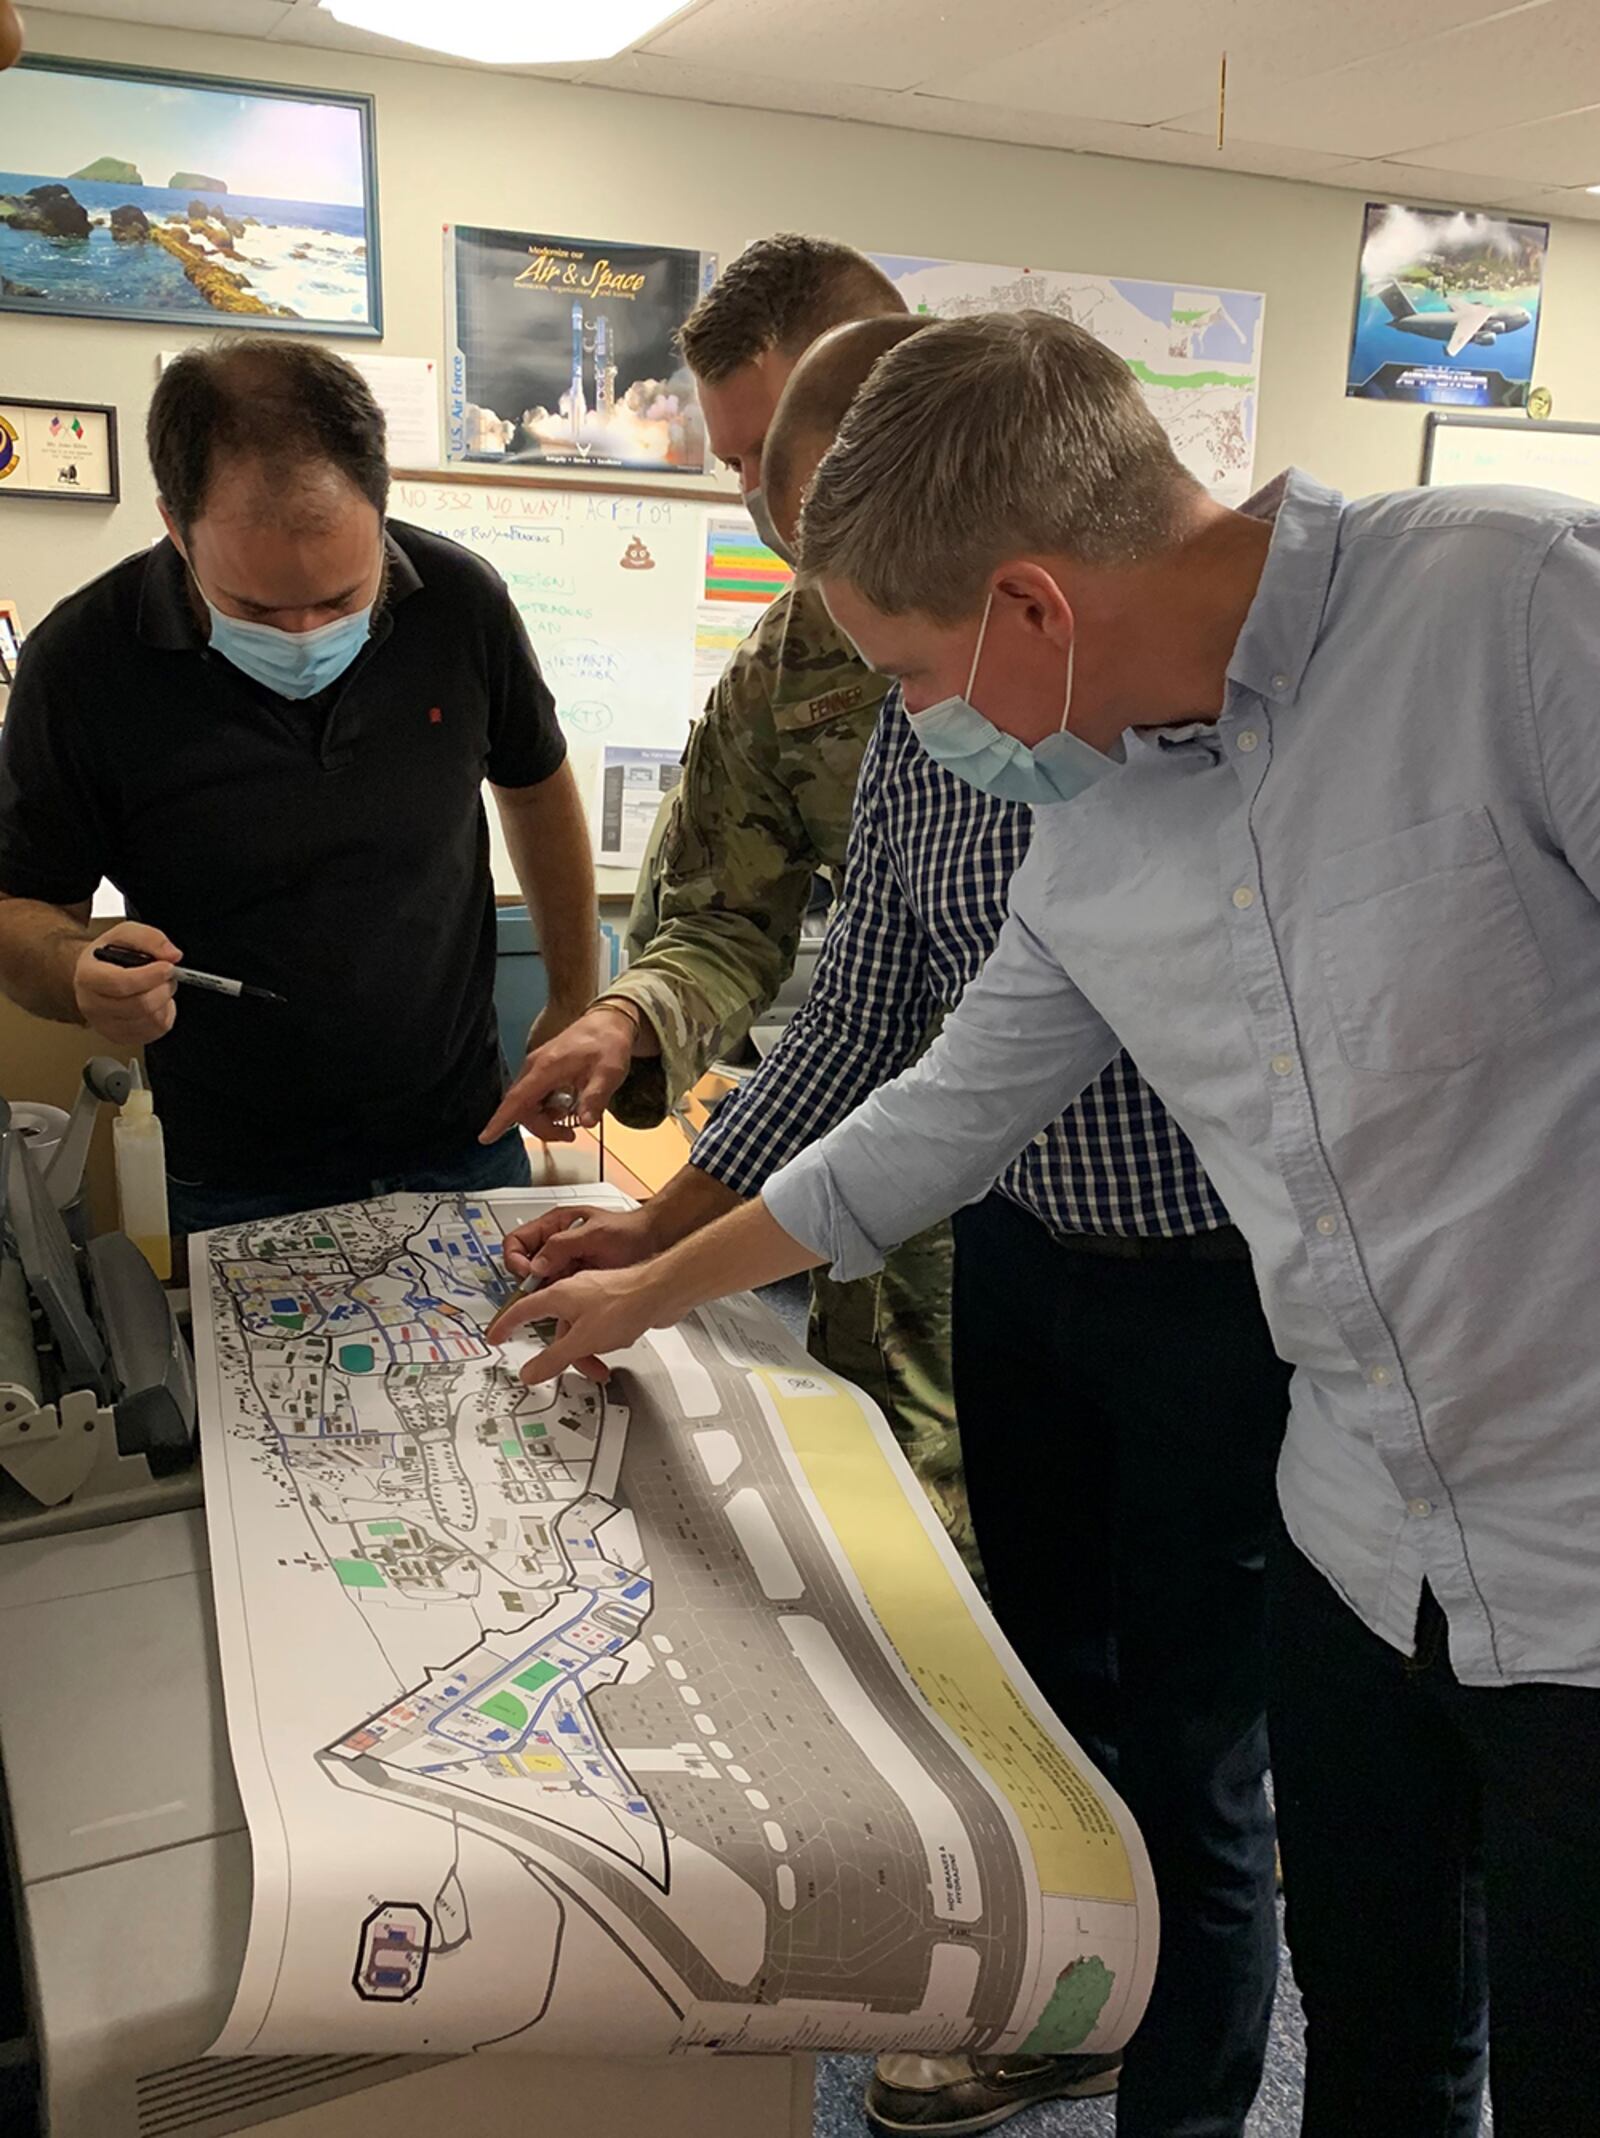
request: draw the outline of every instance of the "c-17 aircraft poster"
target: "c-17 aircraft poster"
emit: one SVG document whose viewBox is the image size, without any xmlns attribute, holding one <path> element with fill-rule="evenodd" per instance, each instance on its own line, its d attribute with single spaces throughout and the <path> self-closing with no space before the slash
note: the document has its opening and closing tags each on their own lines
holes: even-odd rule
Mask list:
<svg viewBox="0 0 1600 2138">
<path fill-rule="evenodd" d="M 605 1188 L 396 1197 L 206 1234 L 191 1246 L 211 1555 L 231 1747 L 252 1841 L 255 1889 L 248 1951 L 220 2052 L 273 2054 L 878 2049 L 1103 2051 L 1122 2045 L 1143 2013 L 1156 1956 L 1156 1908 L 1146 1855 L 1125 1810 L 1046 1709 L 964 1573 L 875 1409 L 812 1362 L 757 1300 L 725 1301 L 635 1345 L 603 1389 L 575 1376 L 530 1388 L 482 1333 L 509 1290 L 499 1256 L 503 1232 L 560 1200 L 622 1204 Z"/>
<path fill-rule="evenodd" d="M 1549 225 L 1466 210 L 1417 209 L 1395 204 L 1367 204 L 1346 388 L 1347 396 L 1468 408 L 1526 408 L 1534 366 Z"/>
</svg>

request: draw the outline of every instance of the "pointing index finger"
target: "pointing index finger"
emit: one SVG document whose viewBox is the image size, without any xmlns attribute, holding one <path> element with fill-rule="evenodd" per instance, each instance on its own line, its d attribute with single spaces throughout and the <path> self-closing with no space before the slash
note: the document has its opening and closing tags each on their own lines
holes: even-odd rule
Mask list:
<svg viewBox="0 0 1600 2138">
<path fill-rule="evenodd" d="M 486 1342 L 498 1345 L 505 1343 L 528 1322 L 548 1321 L 553 1318 L 536 1290 L 523 1291 L 506 1303 L 493 1318 L 484 1333 Z"/>
<path fill-rule="evenodd" d="M 555 1338 L 521 1368 L 520 1377 L 524 1383 L 532 1385 L 557 1378 L 563 1371 L 576 1370 L 588 1379 L 602 1385 L 611 1379 L 611 1368 L 601 1358 L 582 1353 L 578 1348 L 579 1340 L 571 1323 L 559 1322 Z"/>
</svg>

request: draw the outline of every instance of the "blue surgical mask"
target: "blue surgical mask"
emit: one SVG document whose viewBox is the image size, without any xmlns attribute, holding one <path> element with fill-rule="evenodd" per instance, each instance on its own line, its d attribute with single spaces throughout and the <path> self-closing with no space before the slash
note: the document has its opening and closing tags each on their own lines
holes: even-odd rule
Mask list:
<svg viewBox="0 0 1600 2138">
<path fill-rule="evenodd" d="M 970 702 L 992 607 L 992 590 L 985 609 L 965 696 L 948 698 L 908 718 L 919 743 L 933 759 L 981 791 L 1005 801 L 1040 805 L 1070 800 L 1117 768 L 1114 761 L 1066 730 L 1072 704 L 1075 639 L 1069 646 L 1065 704 L 1059 730 L 1032 747 L 999 729 Z"/>
<path fill-rule="evenodd" d="M 793 569 L 797 563 L 796 555 L 777 530 L 764 495 L 764 487 L 758 486 L 744 495 L 745 506 L 764 545 Z"/>
<path fill-rule="evenodd" d="M 332 685 L 351 666 L 369 637 L 374 604 L 301 634 L 227 616 L 202 595 L 210 618 L 210 647 L 241 672 L 287 700 L 306 700 Z"/>
</svg>

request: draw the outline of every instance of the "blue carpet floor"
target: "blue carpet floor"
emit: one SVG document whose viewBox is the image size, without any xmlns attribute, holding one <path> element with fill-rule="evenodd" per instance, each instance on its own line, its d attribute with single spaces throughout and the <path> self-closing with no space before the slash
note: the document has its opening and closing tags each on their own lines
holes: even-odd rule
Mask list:
<svg viewBox="0 0 1600 2138">
<path fill-rule="evenodd" d="M 1303 2068 L 1303 2031 L 1300 2004 L 1285 1951 L 1263 2083 L 1247 2128 L 1247 2138 L 1292 2138 L 1299 2131 Z M 834 2057 L 819 2059 L 814 2138 L 867 2138 L 868 2127 L 861 2110 L 862 2093 L 871 2069 L 870 2058 Z M 1116 2128 L 1114 2101 L 1104 2100 L 1051 2103 L 1023 2112 L 1002 2126 L 1007 2138 L 1112 2138 Z M 1486 2109 L 1480 2138 L 1491 2138 L 1492 2120 Z"/>
<path fill-rule="evenodd" d="M 1303 2055 L 1300 2006 L 1285 1959 L 1262 2089 L 1248 2127 L 1248 2138 L 1291 2138 L 1298 2131 Z M 819 2060 L 814 2130 L 817 2138 L 866 2138 L 867 2128 L 861 2109 L 862 2092 L 871 2069 L 870 2058 L 834 2057 Z M 1114 2100 L 1048 2103 L 1022 2113 L 1003 2126 L 1008 2138 L 1112 2138 L 1116 2126 Z"/>
</svg>

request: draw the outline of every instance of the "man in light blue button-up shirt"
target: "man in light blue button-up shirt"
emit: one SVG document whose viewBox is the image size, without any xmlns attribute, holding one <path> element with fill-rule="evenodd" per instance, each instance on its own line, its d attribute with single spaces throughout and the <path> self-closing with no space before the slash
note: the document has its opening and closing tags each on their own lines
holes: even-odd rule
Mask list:
<svg viewBox="0 0 1600 2138">
<path fill-rule="evenodd" d="M 1309 2138 L 1461 2138 L 1477 2129 L 1478 2063 L 1455 2052 L 1490 1975 L 1497 2130 L 1516 2138 L 1600 2131 L 1600 1430 L 1600 1199 L 1583 1170 L 1600 1134 L 1600 509 L 1529 492 L 1423 491 L 1352 504 L 1296 475 L 1271 531 L 1205 500 L 1096 344 L 1066 323 L 1027 316 L 932 326 L 882 363 L 819 475 L 806 516 L 806 562 L 871 664 L 901 678 L 910 716 L 963 697 L 1030 753 L 1060 727 L 1120 761 L 1076 799 L 1041 809 L 1001 943 L 924 1060 L 779 1173 L 753 1205 L 641 1271 L 572 1279 L 539 1302 L 572 1325 L 540 1368 L 617 1346 L 711 1293 L 824 1259 L 844 1278 L 872 1268 L 889 1245 L 984 1192 L 1001 1167 L 1125 1045 L 1190 1138 L 1251 1248 L 1276 1345 L 1296 1370 L 1281 1486 L 1273 1740 L 1293 1946 L 1309 2019 Z"/>
</svg>

